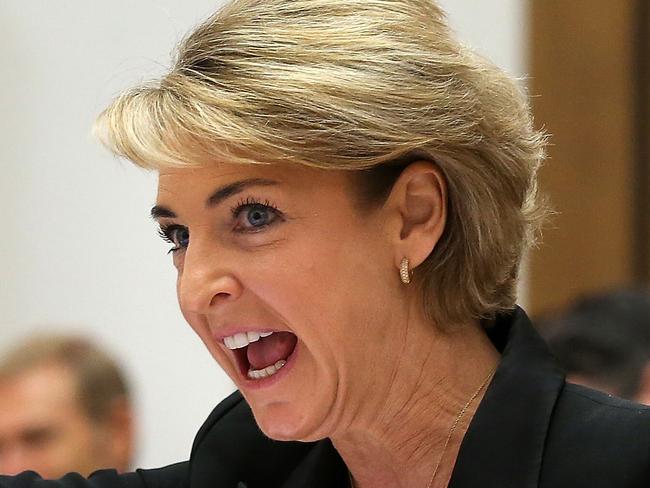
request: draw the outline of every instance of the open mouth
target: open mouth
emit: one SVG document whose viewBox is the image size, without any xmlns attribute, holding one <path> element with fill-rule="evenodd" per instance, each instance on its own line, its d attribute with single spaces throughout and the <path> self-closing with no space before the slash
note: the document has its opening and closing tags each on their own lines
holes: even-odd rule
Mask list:
<svg viewBox="0 0 650 488">
<path fill-rule="evenodd" d="M 252 331 L 244 333 L 240 333 L 224 338 L 223 342 L 228 349 L 232 350 L 236 358 L 241 373 L 250 380 L 260 380 L 274 375 L 283 368 L 294 351 L 297 344 L 297 337 L 292 333 L 284 331 L 270 332 L 262 332 Z"/>
</svg>

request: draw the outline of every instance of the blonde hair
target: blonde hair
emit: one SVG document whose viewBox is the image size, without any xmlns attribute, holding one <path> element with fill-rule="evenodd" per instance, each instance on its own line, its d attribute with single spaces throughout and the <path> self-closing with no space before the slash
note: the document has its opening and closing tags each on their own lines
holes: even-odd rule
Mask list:
<svg viewBox="0 0 650 488">
<path fill-rule="evenodd" d="M 430 0 L 234 0 L 199 26 L 180 44 L 174 65 L 164 78 L 122 93 L 100 116 L 96 131 L 109 149 L 145 168 L 160 168 L 218 160 L 241 163 L 294 163 L 321 168 L 356 170 L 384 167 L 394 161 L 415 156 L 435 162 L 445 174 L 449 189 L 449 216 L 446 231 L 431 255 L 416 271 L 430 318 L 442 323 L 489 317 L 514 305 L 519 262 L 543 214 L 536 197 L 536 172 L 544 156 L 544 135 L 534 130 L 524 92 L 505 73 L 455 40 L 439 6 Z"/>
</svg>

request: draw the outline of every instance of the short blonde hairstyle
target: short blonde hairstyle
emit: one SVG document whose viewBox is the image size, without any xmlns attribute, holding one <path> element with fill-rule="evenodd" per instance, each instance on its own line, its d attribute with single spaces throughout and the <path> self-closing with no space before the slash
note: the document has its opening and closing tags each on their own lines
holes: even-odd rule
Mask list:
<svg viewBox="0 0 650 488">
<path fill-rule="evenodd" d="M 532 240 L 543 213 L 537 197 L 536 173 L 544 155 L 545 136 L 533 128 L 526 97 L 521 88 L 501 70 L 458 42 L 448 27 L 443 11 L 431 0 L 234 0 L 200 25 L 180 44 L 174 65 L 162 79 L 132 89 L 119 96 L 99 117 L 97 134 L 112 151 L 142 167 L 155 169 L 217 160 L 241 163 L 293 163 L 322 168 L 354 170 L 381 168 L 392 162 L 417 157 L 435 162 L 445 174 L 449 189 L 449 217 L 444 235 L 427 260 L 416 270 L 428 315 L 437 322 L 448 323 L 488 317 L 514 306 L 518 269 L 522 254 Z"/>
</svg>

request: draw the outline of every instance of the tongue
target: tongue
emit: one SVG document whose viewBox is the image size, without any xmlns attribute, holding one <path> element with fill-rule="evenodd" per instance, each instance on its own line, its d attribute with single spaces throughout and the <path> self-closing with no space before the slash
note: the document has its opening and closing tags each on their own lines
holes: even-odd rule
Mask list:
<svg viewBox="0 0 650 488">
<path fill-rule="evenodd" d="M 280 360 L 286 360 L 293 351 L 297 342 L 297 338 L 294 334 L 287 332 L 276 332 L 269 336 L 250 344 L 247 349 L 247 357 L 252 369 L 258 370 L 274 364 Z"/>
</svg>

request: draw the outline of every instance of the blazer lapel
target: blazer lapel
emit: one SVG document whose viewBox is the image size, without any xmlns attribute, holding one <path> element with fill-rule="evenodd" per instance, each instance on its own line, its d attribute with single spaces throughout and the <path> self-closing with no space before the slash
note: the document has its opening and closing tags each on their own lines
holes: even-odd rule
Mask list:
<svg viewBox="0 0 650 488">
<path fill-rule="evenodd" d="M 505 342 L 499 367 L 477 411 L 463 440 L 449 486 L 449 488 L 474 488 L 479 486 L 493 488 L 536 488 L 538 484 L 545 442 L 553 409 L 559 394 L 564 385 L 564 373 L 556 366 L 545 345 L 522 310 L 517 308 L 511 315 L 499 318 L 489 333 L 496 346 Z"/>
</svg>

